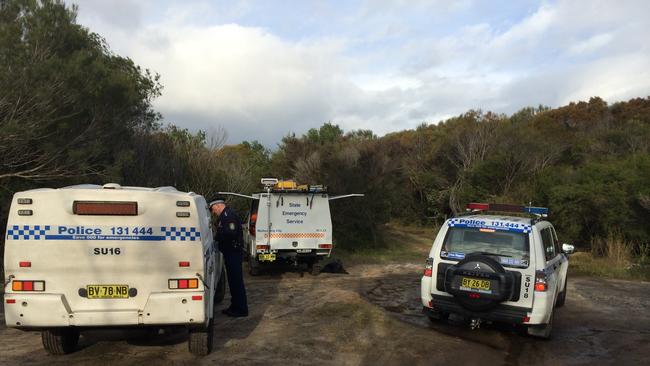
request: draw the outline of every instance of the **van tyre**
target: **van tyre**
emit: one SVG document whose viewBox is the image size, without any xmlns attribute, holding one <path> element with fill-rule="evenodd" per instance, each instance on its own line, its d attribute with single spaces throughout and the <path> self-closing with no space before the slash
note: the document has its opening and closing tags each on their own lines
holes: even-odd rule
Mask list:
<svg viewBox="0 0 650 366">
<path fill-rule="evenodd" d="M 558 295 L 558 297 L 556 303 L 556 307 L 561 307 L 565 304 L 566 298 L 567 287 L 568 279 L 568 275 L 566 279 L 565 277 L 565 282 L 563 290 Z"/>
<path fill-rule="evenodd" d="M 527 330 L 527 334 L 531 336 L 543 339 L 550 339 L 552 331 L 553 322 L 554 314 L 554 310 L 550 316 L 548 324 L 538 325 L 532 325 L 528 326 Z"/>
<path fill-rule="evenodd" d="M 49 354 L 58 355 L 68 354 L 74 351 L 77 347 L 80 335 L 79 331 L 77 329 L 69 328 L 59 328 L 57 329 L 52 329 L 44 330 L 41 334 L 44 348 Z"/>
<path fill-rule="evenodd" d="M 213 339 L 214 333 L 214 324 L 212 318 L 209 322 L 207 329 L 205 328 L 190 328 L 189 331 L 188 344 L 190 353 L 191 353 L 197 356 L 203 356 L 207 355 L 211 352 L 212 348 Z"/>
<path fill-rule="evenodd" d="M 226 290 L 226 280 L 227 280 L 225 268 L 223 265 L 222 268 L 220 276 L 215 290 L 214 299 L 214 304 L 218 304 L 222 302 L 225 296 Z"/>
</svg>

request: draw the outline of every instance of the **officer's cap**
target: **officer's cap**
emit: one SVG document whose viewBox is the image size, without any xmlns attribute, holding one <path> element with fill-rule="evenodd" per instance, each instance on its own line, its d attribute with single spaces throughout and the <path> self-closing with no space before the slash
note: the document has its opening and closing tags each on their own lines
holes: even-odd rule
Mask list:
<svg viewBox="0 0 650 366">
<path fill-rule="evenodd" d="M 208 206 L 210 209 L 213 205 L 218 204 L 225 204 L 225 197 L 221 196 L 215 196 L 209 201 Z"/>
</svg>

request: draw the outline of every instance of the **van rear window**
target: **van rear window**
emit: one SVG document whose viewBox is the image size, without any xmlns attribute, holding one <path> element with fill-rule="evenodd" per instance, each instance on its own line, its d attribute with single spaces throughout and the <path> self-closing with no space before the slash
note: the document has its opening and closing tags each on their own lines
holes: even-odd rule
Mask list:
<svg viewBox="0 0 650 366">
<path fill-rule="evenodd" d="M 102 215 L 125 216 L 134 216 L 138 215 L 138 206 L 137 202 L 126 202 L 104 201 L 73 201 L 73 213 L 77 215 Z"/>
<path fill-rule="evenodd" d="M 492 256 L 504 266 L 517 267 L 528 267 L 530 256 L 528 234 L 516 232 L 495 230 L 489 230 L 477 228 L 451 227 L 448 231 L 440 253 L 440 257 L 452 260 L 459 260 L 472 253 L 479 253 Z"/>
</svg>

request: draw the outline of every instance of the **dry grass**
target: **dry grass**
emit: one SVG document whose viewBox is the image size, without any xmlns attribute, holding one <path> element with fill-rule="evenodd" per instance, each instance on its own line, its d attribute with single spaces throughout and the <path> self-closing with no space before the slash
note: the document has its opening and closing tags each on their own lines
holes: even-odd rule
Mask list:
<svg viewBox="0 0 650 366">
<path fill-rule="evenodd" d="M 570 258 L 570 271 L 574 274 L 612 278 L 627 279 L 650 281 L 650 245 L 646 244 L 637 245 L 625 240 L 620 233 L 614 232 L 609 234 L 607 238 L 603 239 L 596 239 L 592 241 L 591 252 L 581 252 L 573 254 Z"/>
</svg>

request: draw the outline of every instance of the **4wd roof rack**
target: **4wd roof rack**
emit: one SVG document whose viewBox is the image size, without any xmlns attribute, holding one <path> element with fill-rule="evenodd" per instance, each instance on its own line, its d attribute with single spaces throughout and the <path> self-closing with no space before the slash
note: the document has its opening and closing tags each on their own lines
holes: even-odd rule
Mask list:
<svg viewBox="0 0 650 366">
<path fill-rule="evenodd" d="M 488 213 L 489 212 L 508 213 L 529 216 L 533 216 L 531 219 L 531 224 L 541 220 L 543 218 L 548 217 L 549 208 L 541 207 L 537 207 L 530 205 L 526 206 L 522 205 L 491 203 L 469 203 L 466 208 L 467 214 L 472 214 L 480 212 Z"/>
</svg>

